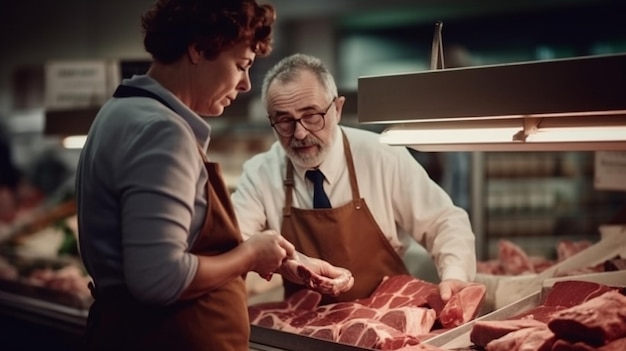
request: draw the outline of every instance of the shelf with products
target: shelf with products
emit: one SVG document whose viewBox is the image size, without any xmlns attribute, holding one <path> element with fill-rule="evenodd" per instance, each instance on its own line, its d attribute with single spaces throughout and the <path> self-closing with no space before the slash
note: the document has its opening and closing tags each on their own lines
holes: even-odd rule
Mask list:
<svg viewBox="0 0 626 351">
<path fill-rule="evenodd" d="M 484 245 L 488 258 L 493 258 L 497 253 L 495 249 L 499 240 L 513 240 L 526 250 L 542 254 L 550 254 L 553 250 L 555 243 L 561 240 L 597 240 L 599 226 L 609 221 L 625 203 L 626 195 L 622 192 L 596 190 L 594 186 L 594 152 L 569 152 L 489 152 L 484 155 L 483 201 L 485 210 L 484 237 Z"/>
</svg>

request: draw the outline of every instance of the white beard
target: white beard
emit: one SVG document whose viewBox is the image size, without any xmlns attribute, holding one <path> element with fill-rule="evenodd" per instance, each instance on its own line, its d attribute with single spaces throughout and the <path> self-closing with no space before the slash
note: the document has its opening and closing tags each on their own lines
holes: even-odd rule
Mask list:
<svg viewBox="0 0 626 351">
<path fill-rule="evenodd" d="M 306 145 L 314 144 L 319 146 L 318 152 L 312 155 L 306 154 L 299 154 L 291 148 L 285 148 L 285 151 L 293 163 L 299 167 L 306 168 L 313 168 L 317 167 L 325 160 L 329 153 L 337 138 L 338 133 L 334 131 L 328 143 L 324 144 L 317 138 L 310 134 L 303 140 L 299 143 Z M 292 146 L 298 146 L 297 144 Z"/>
</svg>

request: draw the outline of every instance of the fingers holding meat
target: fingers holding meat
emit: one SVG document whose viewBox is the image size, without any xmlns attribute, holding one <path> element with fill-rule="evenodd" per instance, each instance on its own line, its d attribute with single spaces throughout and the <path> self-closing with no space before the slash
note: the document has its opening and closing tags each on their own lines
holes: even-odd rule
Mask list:
<svg viewBox="0 0 626 351">
<path fill-rule="evenodd" d="M 295 251 L 294 246 L 278 233 L 273 230 L 267 230 L 253 236 L 242 244 L 248 246 L 250 251 L 253 255 L 251 271 L 257 272 L 262 277 L 269 279 L 273 273 L 277 271 L 285 259 L 293 255 Z"/>
<path fill-rule="evenodd" d="M 336 296 L 351 289 L 354 283 L 354 279 L 350 271 L 346 269 L 332 265 L 326 261 L 320 259 L 308 257 L 300 253 L 296 252 L 292 258 L 285 260 L 280 271 L 284 278 L 293 282 L 304 285 L 323 294 Z"/>
</svg>

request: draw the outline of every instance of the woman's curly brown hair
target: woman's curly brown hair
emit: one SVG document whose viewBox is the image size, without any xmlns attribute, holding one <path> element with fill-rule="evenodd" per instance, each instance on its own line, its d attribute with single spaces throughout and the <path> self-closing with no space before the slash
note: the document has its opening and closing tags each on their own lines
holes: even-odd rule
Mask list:
<svg viewBox="0 0 626 351">
<path fill-rule="evenodd" d="M 155 61 L 167 64 L 175 62 L 185 53 L 189 45 L 196 44 L 207 59 L 214 59 L 222 52 L 241 42 L 249 42 L 251 50 L 259 56 L 265 56 L 271 52 L 272 26 L 275 20 L 275 10 L 270 4 L 260 5 L 254 0 L 157 0 L 153 7 L 142 15 L 142 27 L 144 35 L 144 47 L 152 56 Z"/>
</svg>

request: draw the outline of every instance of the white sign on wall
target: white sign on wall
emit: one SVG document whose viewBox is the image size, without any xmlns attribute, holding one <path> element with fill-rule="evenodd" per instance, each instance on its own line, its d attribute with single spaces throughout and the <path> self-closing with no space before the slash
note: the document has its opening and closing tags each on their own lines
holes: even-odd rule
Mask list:
<svg viewBox="0 0 626 351">
<path fill-rule="evenodd" d="M 94 60 L 90 61 L 51 61 L 45 64 L 45 105 L 47 110 L 80 108 L 87 107 L 99 107 L 110 97 L 120 80 L 119 63 L 105 60 Z"/>
<path fill-rule="evenodd" d="M 626 151 L 595 151 L 595 165 L 594 188 L 601 190 L 621 190 L 626 191 Z"/>
</svg>

